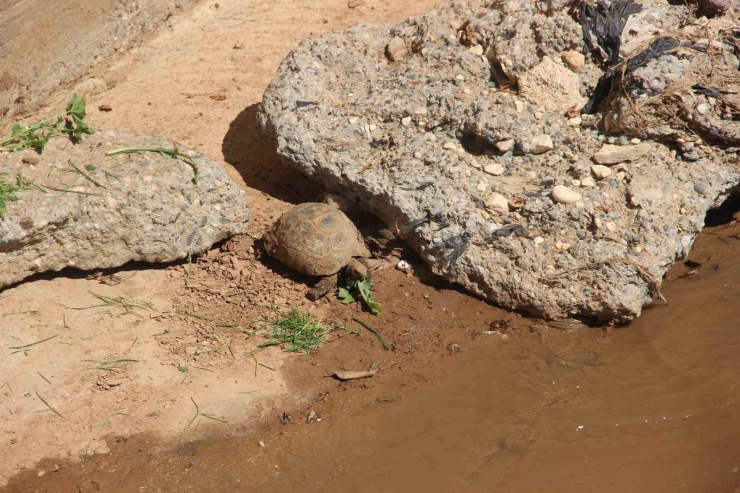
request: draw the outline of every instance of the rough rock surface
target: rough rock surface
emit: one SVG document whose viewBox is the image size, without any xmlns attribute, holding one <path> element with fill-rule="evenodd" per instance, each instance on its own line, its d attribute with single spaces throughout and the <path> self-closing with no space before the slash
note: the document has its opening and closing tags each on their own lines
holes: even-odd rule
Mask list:
<svg viewBox="0 0 740 493">
<path fill-rule="evenodd" d="M 65 139 L 53 139 L 41 155 L 26 152 L 0 153 L 0 169 L 6 182 L 15 182 L 18 175 L 37 185 L 16 193 L 18 200 L 7 203 L 5 216 L 0 222 L 0 287 L 17 282 L 33 274 L 73 267 L 86 270 L 116 267 L 131 261 L 166 262 L 184 258 L 190 253 L 201 253 L 216 242 L 242 232 L 248 217 L 246 193 L 230 180 L 217 164 L 191 152 L 200 173 L 200 183 L 193 184 L 194 170 L 183 161 L 167 158 L 157 153 L 123 154 L 107 157 L 104 152 L 119 148 L 136 146 L 173 148 L 173 144 L 163 139 L 99 130 L 75 146 Z"/>
<path fill-rule="evenodd" d="M 547 15 L 545 2 L 503 3 L 473 0 L 445 2 L 427 14 L 392 26 L 366 25 L 306 40 L 286 58 L 264 97 L 262 123 L 266 133 L 277 137 L 278 152 L 289 163 L 333 189 L 364 204 L 410 244 L 437 274 L 501 305 L 548 318 L 583 316 L 625 321 L 636 316 L 655 293 L 662 276 L 677 258 L 686 257 L 708 209 L 718 206 L 738 182 L 737 168 L 731 162 L 732 152 L 717 148 L 696 153 L 696 159 L 686 159 L 664 140 L 650 141 L 650 152 L 610 167 L 612 175 L 596 181 L 591 176 L 594 155 L 606 144 L 637 146 L 634 135 L 601 135 L 603 113 L 592 115 L 546 110 L 561 105 L 543 97 L 526 100 L 516 93 L 517 81 L 543 62 L 561 65 L 563 51 L 588 54 L 580 71 L 574 74 L 581 97 L 590 97 L 605 69 L 603 60 L 586 52 L 581 27 L 568 12 L 568 2 L 551 2 L 554 11 Z M 642 1 L 645 12 L 670 13 L 656 27 L 664 31 L 681 28 L 689 17 L 688 7 L 655 0 Z M 680 70 L 646 65 L 639 74 L 649 91 L 668 84 Z M 394 64 L 386 55 L 386 46 L 397 36 L 410 48 L 408 57 Z M 552 140 L 553 149 L 534 155 L 531 142 L 544 134 Z M 501 176 L 487 172 L 494 163 L 505 167 Z M 554 196 L 569 190 L 564 204 L 554 201 Z M 638 29 L 626 36 L 627 42 L 642 32 Z M 684 134 L 684 145 L 695 138 Z"/>
</svg>

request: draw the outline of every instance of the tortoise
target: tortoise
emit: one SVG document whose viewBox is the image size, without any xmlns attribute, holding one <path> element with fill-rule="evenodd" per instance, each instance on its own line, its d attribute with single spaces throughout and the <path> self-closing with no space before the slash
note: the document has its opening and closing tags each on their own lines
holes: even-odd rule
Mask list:
<svg viewBox="0 0 740 493">
<path fill-rule="evenodd" d="M 337 285 L 339 271 L 344 270 L 344 275 L 356 279 L 367 279 L 369 270 L 362 259 L 371 256 L 358 230 L 349 218 L 337 207 L 323 203 L 314 203 L 310 202 L 296 205 L 281 216 L 264 237 L 265 249 L 270 255 L 289 267 L 307 275 L 324 277 L 307 293 L 307 298 L 314 301 L 325 295 Z"/>
</svg>

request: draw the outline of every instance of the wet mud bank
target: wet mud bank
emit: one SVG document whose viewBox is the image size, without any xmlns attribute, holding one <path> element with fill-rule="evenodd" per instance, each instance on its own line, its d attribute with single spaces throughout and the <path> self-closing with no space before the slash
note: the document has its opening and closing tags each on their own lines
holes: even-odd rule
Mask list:
<svg viewBox="0 0 740 493">
<path fill-rule="evenodd" d="M 485 311 L 487 305 L 472 300 L 456 307 L 469 314 L 481 308 L 479 323 L 460 315 L 465 324 L 445 324 L 430 345 L 396 346 L 397 354 L 359 353 L 349 338 L 327 346 L 308 362 L 299 357 L 286 367 L 291 386 L 315 389 L 312 401 L 306 408 L 278 410 L 255 431 L 227 437 L 214 425 L 212 439 L 175 445 L 158 443 L 150 437 L 136 436 L 120 440 L 109 455 L 92 456 L 85 464 L 55 465 L 46 462 L 14 479 L 4 492 L 94 491 L 124 492 L 145 491 L 325 491 L 469 491 L 738 492 L 740 487 L 740 425 L 737 420 L 740 337 L 738 329 L 740 257 L 737 247 L 740 225 L 733 223 L 731 203 L 710 216 L 686 263 L 676 265 L 668 274 L 662 292 L 671 304 L 651 306 L 637 321 L 620 328 L 584 328 L 571 332 L 519 317 L 495 320 L 502 312 Z M 343 384 L 321 377 L 331 365 L 368 364 L 379 356 L 398 360 L 371 379 Z M 439 289 L 435 302 L 464 295 Z M 379 282 L 398 285 L 402 280 L 390 277 Z M 400 340 L 402 333 L 390 331 L 387 338 Z"/>
</svg>

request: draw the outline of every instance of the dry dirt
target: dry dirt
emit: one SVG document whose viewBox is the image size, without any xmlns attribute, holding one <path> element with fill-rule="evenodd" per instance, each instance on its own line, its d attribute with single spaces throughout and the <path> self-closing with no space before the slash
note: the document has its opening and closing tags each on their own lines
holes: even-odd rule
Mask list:
<svg viewBox="0 0 740 493">
<path fill-rule="evenodd" d="M 207 434 L 206 422 L 185 430 L 194 410 L 191 398 L 207 413 L 226 419 L 235 434 L 283 400 L 301 401 L 302 393 L 287 394 L 282 369 L 284 356 L 274 347 L 257 354 L 260 367 L 244 355 L 256 345 L 249 338 L 250 322 L 281 309 L 300 307 L 317 311 L 329 318 L 344 321 L 354 308 L 340 308 L 329 299 L 312 306 L 304 299 L 307 279 L 296 276 L 277 265 L 256 259 L 253 242 L 290 204 L 316 198 L 320 190 L 279 163 L 272 143 L 260 140 L 255 120 L 256 106 L 279 63 L 292 47 L 308 36 L 362 22 L 394 22 L 432 7 L 433 1 L 398 3 L 368 0 L 351 9 L 345 0 L 292 2 L 288 0 L 249 2 L 240 0 L 204 1 L 178 16 L 176 24 L 162 26 L 153 39 L 106 64 L 100 64 L 74 85 L 93 88 L 87 93 L 90 125 L 167 137 L 218 161 L 249 194 L 253 218 L 247 227 L 250 232 L 191 264 L 158 268 L 139 264 L 118 270 L 114 279 L 71 271 L 37 278 L 0 292 L 0 317 L 4 349 L 0 358 L 0 484 L 23 469 L 34 468 L 42 457 L 82 459 L 107 450 L 112 438 L 147 432 L 184 441 Z M 82 308 L 100 304 L 95 294 L 136 300 L 151 304 L 129 313 L 115 307 Z M 72 89 L 64 87 L 48 98 L 48 104 L 22 122 L 36 120 L 66 104 Z M 51 52 L 46 35 L 27 39 L 30 49 Z M 118 363 L 116 372 L 92 368 L 112 359 L 137 360 Z M 60 8 L 58 25 L 67 23 L 76 12 Z M 57 337 L 19 352 L 9 349 L 53 337 Z M 380 274 L 377 289 L 381 302 L 386 296 Z M 98 112 L 97 106 L 110 104 L 112 112 Z M 108 2 L 99 0 L 87 6 L 89 11 Z M 235 327 L 217 327 L 218 323 L 239 324 Z M 50 411 L 42 398 L 60 414 Z"/>
</svg>

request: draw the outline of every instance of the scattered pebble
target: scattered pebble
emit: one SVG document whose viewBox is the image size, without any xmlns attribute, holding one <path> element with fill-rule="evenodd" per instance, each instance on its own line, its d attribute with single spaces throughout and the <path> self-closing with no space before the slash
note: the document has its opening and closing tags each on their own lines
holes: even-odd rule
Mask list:
<svg viewBox="0 0 740 493">
<path fill-rule="evenodd" d="M 357 117 L 350 117 L 349 119 L 349 123 L 353 125 L 357 123 L 359 120 L 359 118 Z"/>
<path fill-rule="evenodd" d="M 515 110 L 519 113 L 523 112 L 525 108 L 525 103 L 522 101 L 517 99 L 517 100 L 514 101 L 514 106 Z"/>
<path fill-rule="evenodd" d="M 608 167 L 603 165 L 591 165 L 591 171 L 594 176 L 599 179 L 604 179 L 608 177 L 612 174 L 612 170 Z"/>
<path fill-rule="evenodd" d="M 503 153 L 507 152 L 512 149 L 515 145 L 515 143 L 516 143 L 514 139 L 508 139 L 506 140 L 500 141 L 495 144 L 495 146 L 499 151 Z"/>
<path fill-rule="evenodd" d="M 264 441 L 262 440 L 261 439 L 258 443 L 259 447 L 263 447 L 262 448 L 266 447 L 266 445 Z"/>
<path fill-rule="evenodd" d="M 408 273 L 411 269 L 411 264 L 404 260 L 400 260 L 396 266 L 396 269 L 401 271 L 405 273 Z"/>
<path fill-rule="evenodd" d="M 547 152 L 553 149 L 554 145 L 550 136 L 545 134 L 546 135 L 540 135 L 533 138 L 530 143 L 530 152 L 533 154 L 542 154 Z"/>
<path fill-rule="evenodd" d="M 490 211 L 495 212 L 501 214 L 505 214 L 509 212 L 508 205 L 508 200 L 502 195 L 498 193 L 494 192 L 485 198 L 484 204 L 486 208 Z"/>
<path fill-rule="evenodd" d="M 583 69 L 586 60 L 584 55 L 576 51 L 569 50 L 562 53 L 561 58 L 565 65 L 569 67 L 573 72 L 578 73 Z"/>
<path fill-rule="evenodd" d="M 566 204 L 571 204 L 576 202 L 582 199 L 582 195 L 568 187 L 561 185 L 556 185 L 552 190 L 551 194 L 554 201 L 559 203 Z"/>
<path fill-rule="evenodd" d="M 410 117 L 405 117 L 403 118 L 402 118 L 401 122 L 403 126 L 408 126 L 411 124 L 412 120 L 412 118 Z"/>
<path fill-rule="evenodd" d="M 444 149 L 447 150 L 453 150 L 457 149 L 457 145 L 455 143 L 451 142 L 446 142 L 443 146 Z"/>
<path fill-rule="evenodd" d="M 499 176 L 503 174 L 505 169 L 502 165 L 498 163 L 493 163 L 495 164 L 488 165 L 483 168 L 484 172 L 491 175 L 495 176 Z"/>
<path fill-rule="evenodd" d="M 543 237 L 537 236 L 539 237 L 535 237 L 534 240 L 533 240 L 536 245 L 542 244 L 545 241 Z"/>
<path fill-rule="evenodd" d="M 587 177 L 581 180 L 581 186 L 584 187 L 592 187 L 596 186 L 596 183 L 594 179 L 590 177 Z"/>
</svg>

